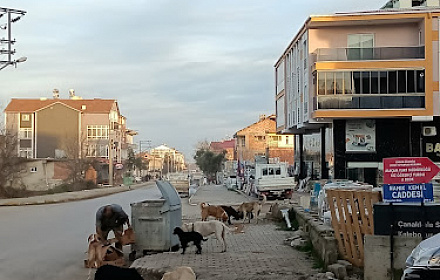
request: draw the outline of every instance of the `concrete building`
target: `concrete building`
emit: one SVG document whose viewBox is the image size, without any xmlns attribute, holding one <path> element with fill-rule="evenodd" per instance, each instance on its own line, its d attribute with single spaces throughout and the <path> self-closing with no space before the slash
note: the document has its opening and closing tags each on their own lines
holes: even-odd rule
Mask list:
<svg viewBox="0 0 440 280">
<path fill-rule="evenodd" d="M 149 151 L 149 170 L 154 171 L 168 169 L 172 172 L 178 172 L 182 171 L 186 169 L 185 164 L 184 155 L 179 151 L 164 144 L 161 145 Z"/>
<path fill-rule="evenodd" d="M 255 156 L 278 157 L 282 161 L 288 162 L 292 163 L 294 155 L 293 150 L 294 145 L 293 140 L 293 136 L 289 135 L 276 135 L 276 119 L 275 115 L 265 116 L 266 115 L 261 115 L 258 122 L 252 124 L 238 131 L 234 136 L 236 140 L 236 156 L 239 161 L 255 162 Z"/>
<path fill-rule="evenodd" d="M 440 142 L 439 53 L 439 26 L 440 8 L 419 8 L 390 9 L 309 17 L 282 54 L 275 65 L 275 89 L 277 132 L 285 134 L 295 134 L 296 156 L 296 168 L 301 178 L 308 176 L 326 178 L 330 175 L 334 178 L 349 178 L 375 184 L 381 181 L 382 159 L 386 157 L 411 156 L 427 156 L 440 163 L 440 154 L 429 148 Z"/>
<path fill-rule="evenodd" d="M 17 152 L 20 156 L 30 159 L 56 159 L 61 160 L 74 156 L 96 158 L 104 165 L 109 163 L 109 154 L 111 154 L 114 163 L 122 164 L 127 157 L 129 148 L 133 148 L 133 136 L 137 133 L 128 129 L 126 123 L 126 118 L 120 114 L 117 101 L 113 99 L 83 99 L 75 95 L 71 89 L 70 99 L 60 99 L 54 90 L 54 99 L 41 98 L 37 99 L 12 99 L 5 109 L 5 126 L 7 131 L 14 135 L 18 135 L 18 142 Z"/>
<path fill-rule="evenodd" d="M 216 141 L 210 142 L 210 150 L 216 153 L 221 153 L 224 151 L 226 152 L 225 157 L 226 161 L 231 161 L 236 160 L 235 141 L 235 139 L 228 139 L 230 140 Z"/>
</svg>

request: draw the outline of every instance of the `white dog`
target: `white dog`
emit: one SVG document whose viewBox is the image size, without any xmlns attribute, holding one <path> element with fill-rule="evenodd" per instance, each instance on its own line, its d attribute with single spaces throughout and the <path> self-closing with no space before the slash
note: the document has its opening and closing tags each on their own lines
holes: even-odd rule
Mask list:
<svg viewBox="0 0 440 280">
<path fill-rule="evenodd" d="M 211 220 L 207 221 L 199 221 L 192 223 L 185 223 L 181 226 L 182 230 L 187 232 L 194 231 L 198 232 L 204 237 L 206 237 L 212 234 L 215 234 L 216 238 L 221 242 L 222 246 L 222 252 L 226 252 L 226 248 L 225 233 L 229 232 L 229 228 L 226 225 L 219 221 L 215 220 Z"/>
<path fill-rule="evenodd" d="M 194 272 L 191 268 L 192 267 L 177 267 L 174 271 L 165 273 L 162 278 L 162 280 L 196 280 L 196 276 Z"/>
</svg>

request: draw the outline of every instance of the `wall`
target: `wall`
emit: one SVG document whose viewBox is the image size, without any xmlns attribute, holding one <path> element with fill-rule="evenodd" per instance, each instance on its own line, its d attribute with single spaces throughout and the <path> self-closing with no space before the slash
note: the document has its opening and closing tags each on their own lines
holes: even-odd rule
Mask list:
<svg viewBox="0 0 440 280">
<path fill-rule="evenodd" d="M 365 236 L 364 253 L 364 280 L 390 279 L 390 240 L 389 236 L 367 235 Z M 422 240 L 421 238 L 395 237 L 394 240 L 394 270 L 402 271 L 405 267 L 405 263 L 406 259 L 412 251 Z"/>
<path fill-rule="evenodd" d="M 74 149 L 73 145 L 79 145 L 79 112 L 62 104 L 56 103 L 41 110 L 36 113 L 36 134 L 37 158 L 55 158 L 55 149 L 65 150 Z"/>
<path fill-rule="evenodd" d="M 415 23 L 401 23 L 399 24 L 375 25 L 348 26 L 342 27 L 321 27 L 318 29 L 309 29 L 309 52 L 312 53 L 319 48 L 345 48 L 348 46 L 347 41 L 347 34 L 362 34 L 371 33 L 375 34 L 374 39 L 374 47 L 388 47 L 395 46 L 393 47 L 406 46 L 419 46 L 419 24 Z"/>
<path fill-rule="evenodd" d="M 45 191 L 50 189 L 57 185 L 62 184 L 68 175 L 68 171 L 63 167 L 64 163 L 62 162 L 42 160 L 33 160 L 25 163 L 22 170 L 18 175 L 18 177 L 11 185 L 11 187 L 16 188 L 24 188 L 30 191 Z"/>
</svg>

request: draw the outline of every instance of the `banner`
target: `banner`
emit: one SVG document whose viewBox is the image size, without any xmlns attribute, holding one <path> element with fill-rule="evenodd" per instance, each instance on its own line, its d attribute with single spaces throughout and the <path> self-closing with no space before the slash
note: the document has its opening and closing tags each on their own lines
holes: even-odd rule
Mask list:
<svg viewBox="0 0 440 280">
<path fill-rule="evenodd" d="M 369 153 L 376 152 L 376 141 L 375 120 L 346 120 L 346 152 L 362 152 Z"/>
</svg>

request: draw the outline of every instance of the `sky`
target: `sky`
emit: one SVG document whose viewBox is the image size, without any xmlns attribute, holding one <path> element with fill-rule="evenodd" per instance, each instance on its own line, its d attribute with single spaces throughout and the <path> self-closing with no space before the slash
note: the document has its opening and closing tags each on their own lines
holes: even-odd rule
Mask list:
<svg viewBox="0 0 440 280">
<path fill-rule="evenodd" d="M 134 142 L 150 140 L 153 147 L 164 143 L 183 152 L 187 158 L 193 156 L 197 141 L 217 141 L 233 136 L 235 132 L 257 121 L 261 113 L 267 115 L 275 113 L 274 64 L 309 15 L 379 9 L 386 0 L 311 0 L 307 1 L 279 0 L 136 0 L 129 1 L 97 0 L 60 1 L 56 0 L 0 0 L 0 6 L 24 10 L 28 13 L 20 20 L 12 25 L 12 32 L 17 41 L 15 59 L 25 56 L 29 59 L 16 67 L 9 67 L 0 71 L 0 107 L 5 108 L 11 98 L 51 98 L 53 89 L 59 89 L 61 98 L 68 98 L 68 89 L 75 89 L 76 94 L 85 98 L 102 98 L 117 99 L 121 113 L 127 117 L 129 127 L 139 133 Z M 7 36 L 0 28 L 0 38 Z"/>
</svg>

